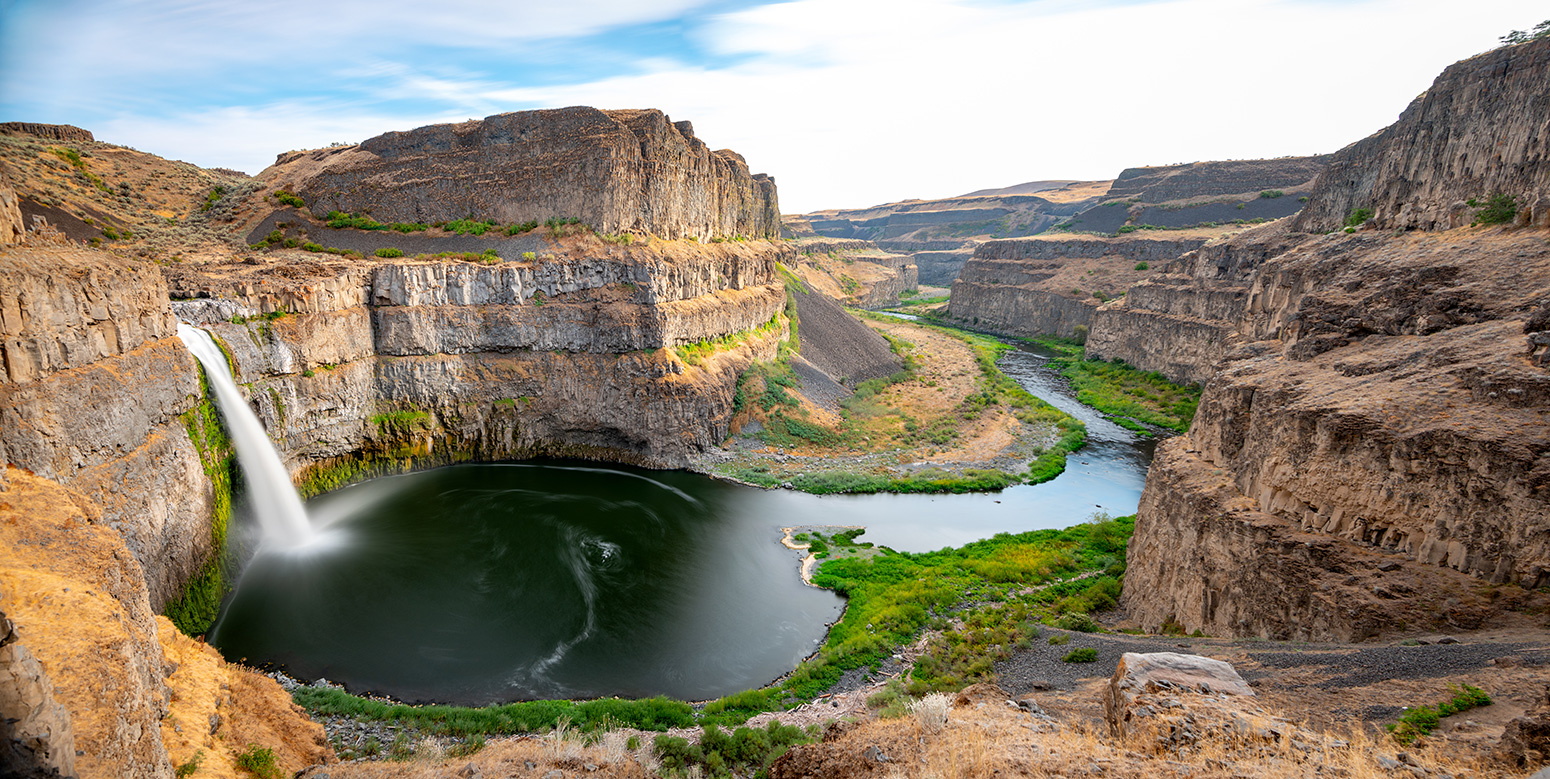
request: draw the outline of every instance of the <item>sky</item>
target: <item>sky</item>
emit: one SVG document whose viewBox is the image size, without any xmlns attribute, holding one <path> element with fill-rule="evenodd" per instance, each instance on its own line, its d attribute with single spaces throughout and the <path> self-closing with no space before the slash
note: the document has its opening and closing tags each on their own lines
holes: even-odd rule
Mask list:
<svg viewBox="0 0 1550 779">
<path fill-rule="evenodd" d="M 775 175 L 786 214 L 948 195 L 1042 179 L 1108 180 L 1128 166 L 1329 153 L 1385 127 L 1449 64 L 1497 46 L 1499 36 L 1550 17 L 1542 0 L 1246 0 L 792 0 L 443 0 L 433 3 L 380 0 L 118 0 L 0 0 L 0 120 L 74 124 L 93 131 L 97 139 L 199 164 L 257 173 L 286 150 L 360 141 L 383 132 L 526 109 L 579 105 L 662 109 L 675 120 L 691 120 L 702 141 L 743 154 L 754 171 Z"/>
</svg>

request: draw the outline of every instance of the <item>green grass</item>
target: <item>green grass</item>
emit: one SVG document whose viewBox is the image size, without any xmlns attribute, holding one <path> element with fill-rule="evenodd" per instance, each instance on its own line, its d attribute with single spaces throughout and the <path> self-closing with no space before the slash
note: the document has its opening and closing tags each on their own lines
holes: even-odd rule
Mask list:
<svg viewBox="0 0 1550 779">
<path fill-rule="evenodd" d="M 621 726 L 653 731 L 696 725 L 693 709 L 689 704 L 662 697 L 633 700 L 609 698 L 580 702 L 561 700 L 528 701 L 484 707 L 468 707 L 437 705 L 412 706 L 359 697 L 331 687 L 300 687 L 292 693 L 294 701 L 316 715 L 353 717 L 362 720 L 394 723 L 430 734 L 464 737 L 476 735 L 505 735 L 549 730 L 563 720 L 584 732 Z"/>
<path fill-rule="evenodd" d="M 1409 709 L 1400 717 L 1400 721 L 1386 726 L 1397 742 L 1407 745 L 1428 734 L 1439 724 L 1442 718 L 1493 703 L 1490 696 L 1482 689 L 1468 685 L 1455 686 L 1450 684 L 1449 689 L 1453 694 L 1451 698 L 1435 706 L 1423 705 Z"/>
<path fill-rule="evenodd" d="M 379 431 L 385 434 L 403 435 L 429 430 L 433 422 L 428 412 L 417 410 L 397 410 L 385 413 L 374 415 L 369 419 Z"/>
<path fill-rule="evenodd" d="M 1047 337 L 1030 341 L 1057 352 L 1050 365 L 1070 381 L 1079 401 L 1107 415 L 1115 422 L 1134 431 L 1149 434 L 1146 424 L 1179 432 L 1187 431 L 1197 409 L 1201 392 L 1200 385 L 1176 385 L 1158 373 L 1142 371 L 1119 361 L 1109 362 L 1085 359 L 1085 348 L 1072 341 Z"/>
</svg>

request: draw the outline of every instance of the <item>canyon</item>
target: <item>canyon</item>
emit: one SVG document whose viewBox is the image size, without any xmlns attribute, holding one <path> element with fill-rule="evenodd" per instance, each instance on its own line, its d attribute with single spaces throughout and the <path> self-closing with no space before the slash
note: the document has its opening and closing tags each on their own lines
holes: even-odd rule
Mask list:
<svg viewBox="0 0 1550 779">
<path fill-rule="evenodd" d="M 576 108 L 522 112 L 381 135 L 359 144 L 284 153 L 258 177 L 192 167 L 101 142 L 79 127 L 0 124 L 0 678 L 9 763 L 27 775 L 168 777 L 191 760 L 234 776 L 238 749 L 261 740 L 290 774 L 333 759 L 323 732 L 276 682 L 187 637 L 208 627 L 226 586 L 235 465 L 197 364 L 175 337 L 180 319 L 209 329 L 303 494 L 314 495 L 382 474 L 460 462 L 566 456 L 665 468 L 686 468 L 733 436 L 748 376 L 781 355 L 795 325 L 839 334 L 801 350 L 798 361 L 843 393 L 901 367 L 889 343 L 827 298 L 862 307 L 890 306 L 921 283 L 952 283 L 947 322 L 1009 336 L 1082 340 L 1088 359 L 1115 361 L 1204 389 L 1189 431 L 1158 443 L 1122 567 L 1125 625 L 1174 636 L 1342 642 L 1497 628 L 1543 633 L 1541 589 L 1550 585 L 1550 38 L 1499 48 L 1450 66 L 1390 127 L 1328 156 L 1127 169 L 1111 182 L 1038 182 L 954 198 L 781 217 L 774 180 L 660 112 Z M 781 776 L 835 757 L 828 745 L 794 750 Z M 1491 220 L 1484 204 L 1506 198 L 1511 212 Z"/>
</svg>

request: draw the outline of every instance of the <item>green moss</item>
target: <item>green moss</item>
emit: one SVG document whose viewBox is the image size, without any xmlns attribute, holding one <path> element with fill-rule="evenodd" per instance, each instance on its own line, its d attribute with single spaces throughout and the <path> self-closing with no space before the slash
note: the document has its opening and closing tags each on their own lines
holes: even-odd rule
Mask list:
<svg viewBox="0 0 1550 779">
<path fill-rule="evenodd" d="M 217 411 L 211 402 L 208 381 L 201 366 L 202 397 L 196 406 L 179 417 L 198 454 L 202 469 L 212 487 L 211 530 L 212 556 L 185 586 L 183 593 L 164 607 L 163 613 L 186 635 L 197 636 L 207 631 L 217 615 L 222 600 L 227 590 L 225 552 L 225 543 L 232 512 L 233 495 L 239 476 L 235 453 Z"/>
</svg>

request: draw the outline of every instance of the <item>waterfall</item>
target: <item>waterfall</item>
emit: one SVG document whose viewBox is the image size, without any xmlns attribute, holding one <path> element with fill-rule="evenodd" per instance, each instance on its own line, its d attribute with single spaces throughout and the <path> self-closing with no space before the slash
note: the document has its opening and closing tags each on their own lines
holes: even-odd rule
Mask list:
<svg viewBox="0 0 1550 779">
<path fill-rule="evenodd" d="M 184 323 L 178 323 L 178 335 L 190 351 L 203 365 L 240 463 L 251 500 L 266 542 L 289 546 L 304 543 L 312 537 L 313 532 L 302 504 L 286 470 L 263 427 L 238 391 L 224 354 L 207 332 Z"/>
</svg>

